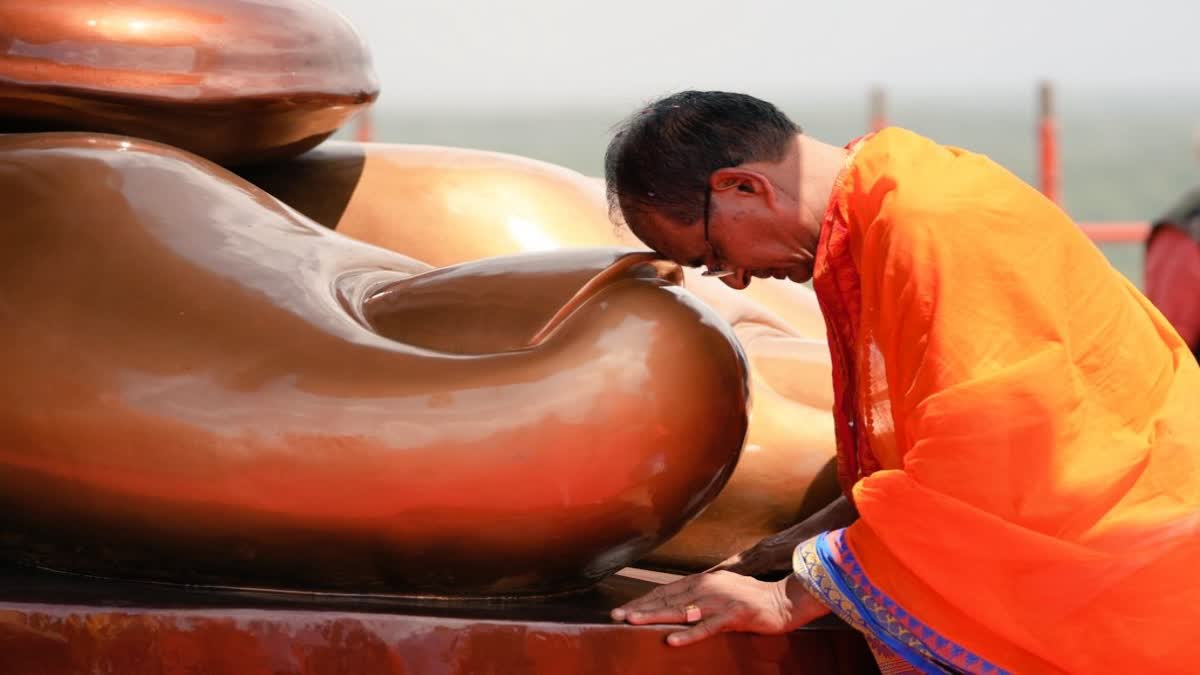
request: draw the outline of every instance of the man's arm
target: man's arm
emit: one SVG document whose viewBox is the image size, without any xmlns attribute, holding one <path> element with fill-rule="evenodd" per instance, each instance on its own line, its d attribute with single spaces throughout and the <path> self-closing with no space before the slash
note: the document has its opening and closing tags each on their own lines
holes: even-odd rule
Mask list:
<svg viewBox="0 0 1200 675">
<path fill-rule="evenodd" d="M 781 578 L 792 572 L 792 553 L 797 545 L 822 532 L 847 527 L 859 517 L 852 503 L 844 496 L 840 496 L 827 506 L 800 523 L 764 539 L 757 544 L 713 567 L 710 571 L 725 570 L 748 576 Z"/>
</svg>

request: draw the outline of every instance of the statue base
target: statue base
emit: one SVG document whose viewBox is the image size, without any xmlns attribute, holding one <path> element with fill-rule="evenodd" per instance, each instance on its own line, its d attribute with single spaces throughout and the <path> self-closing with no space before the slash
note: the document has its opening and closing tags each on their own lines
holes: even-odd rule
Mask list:
<svg viewBox="0 0 1200 675">
<path fill-rule="evenodd" d="M 104 672 L 127 675 L 286 674 L 292 675 L 460 674 L 537 675 L 580 673 L 636 675 L 781 674 L 804 675 L 875 673 L 879 672 L 861 635 L 833 619 L 781 636 L 723 634 L 688 648 L 671 648 L 664 643 L 672 627 L 637 627 L 610 622 L 607 611 L 675 577 L 628 568 L 584 593 L 516 601 L 459 601 L 210 590 L 104 580 L 20 569 L 0 568 L 0 673 L 51 675 Z"/>
</svg>

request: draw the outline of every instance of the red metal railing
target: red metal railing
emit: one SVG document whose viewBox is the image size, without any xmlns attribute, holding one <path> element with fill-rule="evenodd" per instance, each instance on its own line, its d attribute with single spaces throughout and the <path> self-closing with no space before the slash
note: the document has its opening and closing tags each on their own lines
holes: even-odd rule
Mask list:
<svg viewBox="0 0 1200 675">
<path fill-rule="evenodd" d="M 1150 231 L 1150 224 L 1145 222 L 1102 222 L 1098 223 L 1081 223 L 1080 227 L 1092 240 L 1098 243 L 1137 243 L 1145 241 Z"/>
</svg>

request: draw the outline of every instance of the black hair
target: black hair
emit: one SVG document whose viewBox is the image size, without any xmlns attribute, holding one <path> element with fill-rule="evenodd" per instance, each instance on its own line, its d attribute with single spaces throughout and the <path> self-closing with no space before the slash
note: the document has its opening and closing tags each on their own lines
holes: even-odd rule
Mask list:
<svg viewBox="0 0 1200 675">
<path fill-rule="evenodd" d="M 719 169 L 757 161 L 778 161 L 783 158 L 792 139 L 802 129 L 773 104 L 745 94 L 714 91 L 683 91 L 660 99 L 646 106 L 619 124 L 605 154 L 605 178 L 610 213 L 615 219 L 619 213 L 633 229 L 632 217 L 651 209 L 681 223 L 693 223 L 703 217 L 703 197 L 706 184 L 713 172 Z"/>
</svg>

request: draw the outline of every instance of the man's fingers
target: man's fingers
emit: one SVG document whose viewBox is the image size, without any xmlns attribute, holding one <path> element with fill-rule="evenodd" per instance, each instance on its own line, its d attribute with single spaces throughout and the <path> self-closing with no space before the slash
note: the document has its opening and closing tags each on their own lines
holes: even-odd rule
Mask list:
<svg viewBox="0 0 1200 675">
<path fill-rule="evenodd" d="M 671 605 L 635 611 L 628 614 L 627 619 L 629 623 L 637 625 L 650 624 L 673 623 L 683 624 L 697 620 L 703 616 L 703 610 L 695 602 L 678 605 Z M 696 616 L 688 617 L 689 610 Z"/>
<path fill-rule="evenodd" d="M 629 620 L 633 617 L 647 613 L 661 611 L 675 607 L 680 607 L 689 604 L 687 598 L 692 598 L 692 593 L 684 591 L 673 595 L 666 595 L 654 598 L 645 597 L 613 610 L 612 615 L 615 620 Z"/>
<path fill-rule="evenodd" d="M 670 634 L 667 639 L 668 644 L 672 646 L 684 646 L 693 644 L 725 630 L 734 621 L 736 614 L 730 610 L 713 615 L 688 629 Z"/>
<path fill-rule="evenodd" d="M 640 611 L 630 614 L 627 618 L 628 622 L 635 625 L 652 624 L 694 624 L 725 612 L 729 604 L 719 597 L 707 597 L 701 598 L 693 594 L 677 596 L 678 600 L 675 604 L 653 609 Z"/>
<path fill-rule="evenodd" d="M 625 620 L 634 613 L 666 608 L 679 604 L 677 600 L 690 594 L 695 584 L 695 575 L 694 575 L 666 585 L 660 586 L 644 596 L 615 609 L 611 613 L 612 619 L 620 621 Z"/>
</svg>

